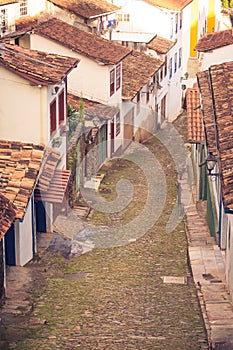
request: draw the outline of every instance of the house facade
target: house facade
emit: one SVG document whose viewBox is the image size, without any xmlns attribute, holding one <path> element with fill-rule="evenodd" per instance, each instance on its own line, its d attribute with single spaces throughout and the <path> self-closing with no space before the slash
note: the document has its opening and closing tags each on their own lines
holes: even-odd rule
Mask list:
<svg viewBox="0 0 233 350">
<path fill-rule="evenodd" d="M 220 63 L 232 61 L 233 44 L 233 40 L 232 29 L 226 29 L 228 30 L 218 31 L 204 35 L 198 42 L 195 49 L 198 53 L 199 66 L 201 71 L 206 70 L 213 64 L 220 64 Z"/>
<path fill-rule="evenodd" d="M 201 95 L 203 119 L 204 119 L 206 139 L 206 156 L 203 162 L 207 163 L 210 158 L 212 163 L 208 178 L 202 180 L 206 181 L 207 192 L 207 209 L 209 206 L 209 214 L 207 210 L 207 219 L 210 229 L 212 235 L 216 237 L 219 246 L 225 252 L 226 260 L 226 276 L 228 288 L 233 301 L 233 273 L 232 226 L 233 222 L 232 217 L 233 210 L 232 197 L 232 159 L 231 155 L 233 147 L 233 144 L 229 135 L 231 135 L 233 126 L 231 114 L 232 86 L 231 79 L 233 72 L 233 62 L 227 62 L 217 65 L 211 66 L 208 70 L 198 73 L 198 82 Z M 221 85 L 221 91 L 218 89 Z"/>
</svg>

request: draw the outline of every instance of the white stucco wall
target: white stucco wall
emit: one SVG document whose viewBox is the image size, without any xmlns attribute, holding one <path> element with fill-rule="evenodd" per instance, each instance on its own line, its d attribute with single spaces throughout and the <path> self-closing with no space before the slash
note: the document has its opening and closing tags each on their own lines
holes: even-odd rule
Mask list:
<svg viewBox="0 0 233 350">
<path fill-rule="evenodd" d="M 233 45 L 228 45 L 223 47 L 215 49 L 210 52 L 204 52 L 200 53 L 199 62 L 200 60 L 201 66 L 201 70 L 203 71 L 208 69 L 211 65 L 220 64 L 224 62 L 228 62 L 232 61 L 233 57 Z"/>
<path fill-rule="evenodd" d="M 30 200 L 24 217 L 22 221 L 18 220 L 15 223 L 15 233 L 16 255 L 16 265 L 23 266 L 33 258 L 33 243 L 32 222 L 32 209 L 31 200 Z"/>
<path fill-rule="evenodd" d="M 1 17 L 1 12 L 2 10 L 6 10 L 8 26 L 8 31 L 7 29 L 5 33 L 2 33 L 2 32 L 0 27 L 0 37 L 1 35 L 1 34 L 5 35 L 15 30 L 15 19 L 16 19 L 19 8 L 19 3 L 12 3 L 10 4 L 4 5 L 0 5 L 0 19 Z"/>
<path fill-rule="evenodd" d="M 77 68 L 76 68 L 69 74 L 68 79 L 68 90 L 71 92 L 83 97 L 84 98 L 93 99 L 96 101 L 103 103 L 119 103 L 121 100 L 121 88 L 114 94 L 110 98 L 110 70 L 114 67 L 111 66 L 99 64 L 95 61 L 85 56 L 75 52 L 57 43 L 37 35 L 31 35 L 30 46 L 31 49 L 41 50 L 46 52 L 50 52 L 62 55 L 66 55 L 72 57 L 80 59 L 80 61 Z"/>
<path fill-rule="evenodd" d="M 47 94 L 47 88 L 45 87 L 40 88 L 36 86 L 31 86 L 28 81 L 7 70 L 0 66 L 0 94 L 1 98 L 0 109 L 0 138 L 18 141 L 38 143 L 48 143 L 48 125 Z"/>
<path fill-rule="evenodd" d="M 226 247 L 226 276 L 227 284 L 230 294 L 232 302 L 233 300 L 233 216 L 232 214 L 228 214 L 228 229 Z"/>
</svg>

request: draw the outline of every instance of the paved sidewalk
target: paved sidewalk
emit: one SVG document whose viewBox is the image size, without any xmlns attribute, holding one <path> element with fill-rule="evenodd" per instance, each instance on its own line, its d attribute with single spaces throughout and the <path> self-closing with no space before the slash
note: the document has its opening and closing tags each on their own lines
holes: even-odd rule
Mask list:
<svg viewBox="0 0 233 350">
<path fill-rule="evenodd" d="M 218 246 L 214 237 L 210 236 L 209 230 L 205 219 L 205 215 L 201 215 L 197 207 L 200 203 L 196 203 L 193 199 L 186 211 L 186 224 L 188 243 L 188 250 L 191 268 L 196 286 L 207 332 L 210 349 L 227 350 L 233 349 L 233 306 L 227 288 L 225 276 L 225 257 L 224 253 Z M 185 178 L 182 183 L 185 187 Z M 193 197 L 196 198 L 194 189 Z"/>
</svg>

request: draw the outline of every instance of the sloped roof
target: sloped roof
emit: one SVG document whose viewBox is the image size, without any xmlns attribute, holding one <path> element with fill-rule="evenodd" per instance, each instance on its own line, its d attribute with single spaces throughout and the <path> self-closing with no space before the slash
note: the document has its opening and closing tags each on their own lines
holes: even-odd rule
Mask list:
<svg viewBox="0 0 233 350">
<path fill-rule="evenodd" d="M 104 0 L 49 0 L 50 2 L 59 7 L 63 9 L 65 9 L 73 13 L 86 19 L 88 19 L 92 17 L 96 17 L 101 15 L 110 13 L 115 12 L 120 9 L 117 6 L 111 3 Z"/>
<path fill-rule="evenodd" d="M 80 103 L 82 102 L 84 106 L 84 110 L 85 114 L 91 117 L 97 116 L 101 119 L 109 120 L 110 119 L 116 114 L 117 110 L 117 108 L 113 106 L 110 106 L 103 104 L 84 98 L 80 98 L 79 96 L 69 93 L 68 94 L 68 103 L 70 104 L 78 111 L 80 107 Z"/>
<path fill-rule="evenodd" d="M 40 174 L 39 179 L 37 183 L 36 188 L 38 190 L 44 191 L 48 190 L 51 181 L 54 175 L 60 156 L 60 152 L 53 150 L 55 149 L 46 148 L 45 154 L 43 162 L 42 170 Z"/>
<path fill-rule="evenodd" d="M 163 65 L 163 61 L 154 58 L 146 54 L 134 51 L 123 60 L 122 69 L 122 97 L 127 100 L 131 100 L 159 69 Z"/>
<path fill-rule="evenodd" d="M 194 0 L 144 0 L 147 2 L 153 5 L 161 7 L 166 9 L 180 11 L 186 7 L 189 4 Z"/>
<path fill-rule="evenodd" d="M 195 85 L 192 88 L 188 88 L 186 93 L 187 115 L 188 138 L 189 143 L 190 142 L 197 143 L 203 142 L 205 139 L 204 131 L 204 127 L 201 110 L 200 107 L 200 95 L 197 84 L 193 84 Z"/>
<path fill-rule="evenodd" d="M 232 29 L 226 29 L 228 30 L 219 31 L 212 33 L 208 33 L 201 37 L 198 42 L 195 48 L 196 51 L 204 52 L 208 51 L 222 47 L 233 44 L 233 34 Z"/>
<path fill-rule="evenodd" d="M 14 220 L 15 220 L 17 208 L 10 202 L 10 200 L 0 193 L 0 241 L 7 232 L 11 226 Z"/>
<path fill-rule="evenodd" d="M 24 78 L 29 81 L 33 85 L 50 85 L 60 83 L 74 67 L 76 67 L 79 61 L 75 58 L 48 53 L 32 50 L 22 48 L 16 45 L 1 44 L 5 46 L 0 50 L 0 65 L 7 69 Z"/>
<path fill-rule="evenodd" d="M 2 195 L 15 205 L 16 209 L 16 218 L 19 219 L 23 218 L 30 198 L 36 183 L 44 153 L 44 145 L 34 145 L 30 143 L 25 143 L 10 141 L 0 140 L 0 194 Z"/>
<path fill-rule="evenodd" d="M 15 0 L 0 0 L 0 7 L 2 5 L 6 5 L 18 2 Z"/>
<path fill-rule="evenodd" d="M 160 54 L 166 54 L 175 44 L 176 43 L 172 41 L 159 36 L 156 36 L 153 40 L 148 43 L 147 46 L 148 48 L 155 51 Z"/>
<path fill-rule="evenodd" d="M 211 86 L 211 94 L 210 98 L 212 99 L 213 116 L 216 124 L 216 134 L 218 149 L 218 161 L 220 173 L 222 195 L 224 207 L 233 210 L 233 137 L 232 139 L 233 131 L 233 110 L 232 106 L 233 94 L 233 62 L 228 62 L 212 66 L 205 73 L 209 78 L 209 83 Z"/>
<path fill-rule="evenodd" d="M 207 146 L 209 151 L 211 151 L 215 154 L 217 153 L 216 128 L 214 116 L 214 109 L 211 90 L 211 85 L 209 73 L 208 71 L 203 71 L 205 72 L 201 72 L 197 73 L 197 76 L 199 88 L 201 96 L 202 111 L 205 130 L 206 136 L 206 140 Z"/>
<path fill-rule="evenodd" d="M 43 36 L 60 44 L 74 51 L 104 64 L 116 64 L 129 54 L 132 50 L 129 49 L 119 44 L 115 43 L 91 33 L 83 31 L 76 27 L 58 19 L 53 18 L 40 24 L 34 28 L 33 32 L 39 35 Z"/>
</svg>

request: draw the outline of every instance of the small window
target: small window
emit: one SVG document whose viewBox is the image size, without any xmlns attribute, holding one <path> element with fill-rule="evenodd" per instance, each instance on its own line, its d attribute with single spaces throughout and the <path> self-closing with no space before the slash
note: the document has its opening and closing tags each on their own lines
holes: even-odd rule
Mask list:
<svg viewBox="0 0 233 350">
<path fill-rule="evenodd" d="M 121 84 L 121 66 L 119 63 L 116 67 L 116 90 L 118 90 L 120 88 Z"/>
<path fill-rule="evenodd" d="M 116 116 L 116 136 L 120 134 L 120 112 L 118 112 Z"/>
<path fill-rule="evenodd" d="M 8 28 L 8 16 L 7 11 L 8 10 L 4 9 L 2 10 L 1 10 L 0 14 L 0 18 L 1 22 L 0 23 L 1 23 L 0 34 L 1 36 L 1 31 L 3 35 L 7 30 Z"/>
<path fill-rule="evenodd" d="M 178 31 L 178 12 L 175 16 L 175 33 L 179 32 Z"/>
<path fill-rule="evenodd" d="M 172 40 L 173 34 L 173 18 L 171 18 L 170 29 L 170 37 Z"/>
<path fill-rule="evenodd" d="M 128 13 L 120 13 L 116 14 L 116 20 L 119 22 L 129 22 L 130 20 L 130 14 Z"/>
<path fill-rule="evenodd" d="M 180 12 L 180 30 L 182 27 L 182 20 L 183 16 L 182 12 Z"/>
<path fill-rule="evenodd" d="M 65 110 L 64 105 L 65 107 L 64 100 L 64 89 L 59 95 L 58 99 L 59 107 L 59 125 L 64 122 L 65 118 Z"/>
<path fill-rule="evenodd" d="M 180 48 L 179 51 L 179 65 L 178 63 L 180 69 L 182 62 L 182 48 Z"/>
<path fill-rule="evenodd" d="M 163 67 L 161 67 L 160 72 L 160 83 L 163 79 Z"/>
<path fill-rule="evenodd" d="M 172 58 L 170 58 L 169 65 L 169 79 L 173 78 L 172 77 Z"/>
<path fill-rule="evenodd" d="M 20 0 L 20 16 L 24 16 L 28 14 L 28 0 Z"/>
<path fill-rule="evenodd" d="M 177 53 L 175 53 L 174 62 L 174 73 L 176 73 L 177 69 Z"/>
<path fill-rule="evenodd" d="M 130 20 L 130 14 L 128 13 L 126 14 L 124 14 L 124 20 L 125 22 L 129 22 Z"/>
<path fill-rule="evenodd" d="M 52 135 L 56 130 L 57 126 L 56 117 L 56 98 L 50 105 L 50 136 L 52 136 Z"/>
<path fill-rule="evenodd" d="M 146 97 L 146 103 L 148 103 L 150 98 L 149 84 L 147 84 L 147 88 Z"/>
<path fill-rule="evenodd" d="M 167 56 L 165 56 L 164 70 L 164 77 L 168 76 L 167 75 Z"/>
<path fill-rule="evenodd" d="M 137 103 L 141 102 L 140 101 L 140 92 L 138 92 L 137 95 Z"/>
<path fill-rule="evenodd" d="M 112 69 L 110 72 L 110 95 L 111 97 L 114 93 L 115 91 L 115 69 Z"/>
</svg>

